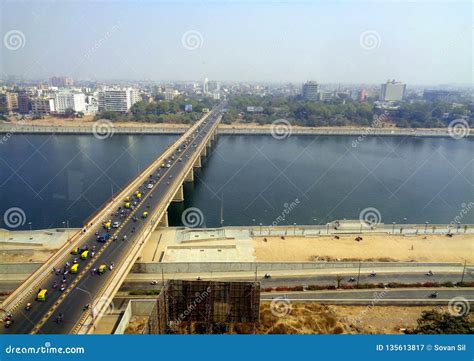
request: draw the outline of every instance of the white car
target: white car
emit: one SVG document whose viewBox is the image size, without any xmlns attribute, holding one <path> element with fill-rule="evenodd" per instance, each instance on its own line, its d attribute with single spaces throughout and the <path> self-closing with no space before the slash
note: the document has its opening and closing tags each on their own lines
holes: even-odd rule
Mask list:
<svg viewBox="0 0 474 361">
<path fill-rule="evenodd" d="M 166 168 L 170 168 L 172 166 L 169 164 L 170 163 L 166 164 Z"/>
<path fill-rule="evenodd" d="M 121 223 L 117 221 L 113 223 L 112 227 L 114 228 L 118 228 L 119 227 Z"/>
<path fill-rule="evenodd" d="M 153 184 L 149 183 L 147 186 L 147 189 L 152 189 L 153 188 Z"/>
</svg>

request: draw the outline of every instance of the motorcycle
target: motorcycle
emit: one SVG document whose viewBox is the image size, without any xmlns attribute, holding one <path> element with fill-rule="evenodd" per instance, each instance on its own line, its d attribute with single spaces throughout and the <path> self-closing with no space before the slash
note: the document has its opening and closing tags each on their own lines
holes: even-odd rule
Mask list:
<svg viewBox="0 0 474 361">
<path fill-rule="evenodd" d="M 31 303 L 27 303 L 25 307 L 25 309 L 26 311 L 30 310 L 32 306 Z"/>
</svg>

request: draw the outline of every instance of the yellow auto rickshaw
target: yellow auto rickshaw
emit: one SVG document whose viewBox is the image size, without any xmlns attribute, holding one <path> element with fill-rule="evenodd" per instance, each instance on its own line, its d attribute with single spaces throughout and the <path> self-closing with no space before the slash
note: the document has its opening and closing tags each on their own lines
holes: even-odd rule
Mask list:
<svg viewBox="0 0 474 361">
<path fill-rule="evenodd" d="M 81 257 L 82 260 L 86 260 L 88 258 L 88 254 L 89 252 L 90 251 L 86 250 L 82 252 Z"/>
<path fill-rule="evenodd" d="M 98 269 L 98 274 L 102 274 L 106 272 L 107 268 L 107 265 L 103 264 L 101 264 Z"/>
<path fill-rule="evenodd" d="M 126 198 L 125 196 L 124 202 L 129 202 L 130 201 L 130 197 L 128 195 Z"/>
<path fill-rule="evenodd" d="M 111 229 L 111 222 L 110 220 L 106 222 L 104 222 L 104 228 L 108 230 Z"/>
<path fill-rule="evenodd" d="M 125 208 L 130 208 L 131 207 L 131 203 L 130 202 L 126 202 L 124 205 Z"/>
<path fill-rule="evenodd" d="M 40 290 L 37 295 L 37 298 L 36 296 L 37 301 L 43 302 L 46 301 L 47 295 L 47 289 L 40 289 Z"/>
<path fill-rule="evenodd" d="M 79 265 L 77 262 L 75 265 L 74 263 L 71 267 L 70 272 L 74 274 L 78 272 L 78 269 Z"/>
<path fill-rule="evenodd" d="M 77 255 L 79 253 L 79 249 L 77 247 L 75 248 L 71 251 L 72 256 L 73 255 Z"/>
<path fill-rule="evenodd" d="M 148 212 L 144 211 L 146 212 L 143 212 L 142 216 L 143 218 L 147 218 L 148 214 Z"/>
</svg>

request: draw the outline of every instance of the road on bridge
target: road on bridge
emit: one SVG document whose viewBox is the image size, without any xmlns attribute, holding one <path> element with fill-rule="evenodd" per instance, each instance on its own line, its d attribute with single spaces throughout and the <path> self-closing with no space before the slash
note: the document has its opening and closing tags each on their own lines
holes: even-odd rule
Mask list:
<svg viewBox="0 0 474 361">
<path fill-rule="evenodd" d="M 92 312 L 87 306 L 96 301 L 96 295 L 107 286 L 114 272 L 126 258 L 141 232 L 149 223 L 154 216 L 151 211 L 168 198 L 170 185 L 176 177 L 182 173 L 184 169 L 192 167 L 191 160 L 208 134 L 220 120 L 220 115 L 226 103 L 221 103 L 212 110 L 205 119 L 201 119 L 200 123 L 195 132 L 188 136 L 182 136 L 178 141 L 180 146 L 166 160 L 164 168 L 161 164 L 150 174 L 148 179 L 129 195 L 132 199 L 130 203 L 136 202 L 134 209 L 118 209 L 109 218 L 112 223 L 121 222 L 117 228 L 112 228 L 107 232 L 99 222 L 93 225 L 93 231 L 85 234 L 78 248 L 90 249 L 88 258 L 83 261 L 79 255 L 70 255 L 68 262 L 72 265 L 76 257 L 79 265 L 78 273 L 56 274 L 50 269 L 39 287 L 49 291 L 45 302 L 36 301 L 36 297 L 39 290 L 33 290 L 30 295 L 16 305 L 14 309 L 7 309 L 2 312 L 12 314 L 13 322 L 9 328 L 2 327 L 0 332 L 7 333 L 14 333 L 63 334 L 70 333 L 78 327 L 78 321 L 82 319 L 85 312 Z M 111 237 L 105 242 L 98 242 L 96 237 L 106 233 Z M 101 265 L 106 265 L 107 269 L 102 275 L 91 271 L 94 269 L 98 270 Z M 143 194 L 141 199 L 133 198 L 134 191 L 139 191 Z M 66 287 L 62 292 L 59 288 L 64 276 Z M 57 264 L 55 268 L 61 268 L 63 273 L 65 264 Z M 92 246 L 95 246 L 95 255 L 91 258 Z M 149 217 L 143 218 L 143 212 L 150 212 Z M 31 303 L 31 308 L 26 310 L 27 303 Z M 110 264 L 114 264 L 113 269 L 109 269 Z"/>
</svg>

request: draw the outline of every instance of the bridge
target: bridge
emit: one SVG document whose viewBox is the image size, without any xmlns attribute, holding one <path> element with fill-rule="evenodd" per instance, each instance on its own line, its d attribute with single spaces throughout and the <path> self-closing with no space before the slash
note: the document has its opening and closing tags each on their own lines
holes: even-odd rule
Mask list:
<svg viewBox="0 0 474 361">
<path fill-rule="evenodd" d="M 11 313 L 13 322 L 9 328 L 2 327 L 0 332 L 20 334 L 64 334 L 68 333 L 81 334 L 92 333 L 98 321 L 106 312 L 114 296 L 143 249 L 146 242 L 154 230 L 159 226 L 167 226 L 167 209 L 171 202 L 184 200 L 183 183 L 194 179 L 193 168 L 201 166 L 201 157 L 206 155 L 216 135 L 217 127 L 222 117 L 221 113 L 225 104 L 221 103 L 206 114 L 140 174 L 118 193 L 88 221 L 86 225 L 53 255 L 1 304 L 3 316 Z M 36 300 L 39 289 L 47 289 L 47 298 L 43 301 Z M 75 261 L 78 265 L 77 273 L 66 272 L 66 264 L 73 265 Z M 116 227 L 106 231 L 103 224 L 110 221 Z M 85 260 L 81 258 L 81 254 L 84 249 L 90 250 Z M 98 236 L 109 234 L 104 242 L 98 242 Z M 105 265 L 106 271 L 99 274 L 100 265 Z M 131 198 L 129 204 L 124 204 L 127 197 Z M 80 254 L 73 254 L 78 248 Z M 29 302 L 32 308 L 26 307 Z"/>
</svg>

